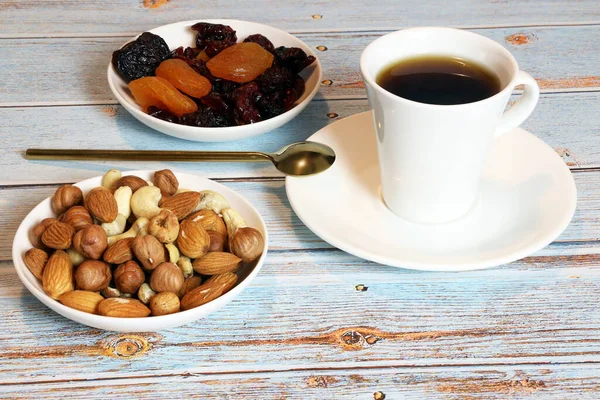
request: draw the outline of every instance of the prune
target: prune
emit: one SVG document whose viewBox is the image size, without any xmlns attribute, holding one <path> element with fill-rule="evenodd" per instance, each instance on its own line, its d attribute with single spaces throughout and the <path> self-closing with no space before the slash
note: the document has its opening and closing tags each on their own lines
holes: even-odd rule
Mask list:
<svg viewBox="0 0 600 400">
<path fill-rule="evenodd" d="M 188 97 L 178 91 L 171 83 L 164 79 L 159 77 L 143 77 L 129 83 L 129 88 L 136 101 L 142 108 L 146 109 L 151 106 L 155 106 L 168 111 L 178 116 L 196 111 L 198 107 L 195 102 Z"/>
<path fill-rule="evenodd" d="M 256 82 L 251 82 L 238 88 L 233 93 L 234 108 L 233 111 L 235 123 L 241 125 L 253 123 L 261 121 L 262 119 L 260 112 L 256 104 L 256 100 L 260 98 L 260 93 L 258 85 Z"/>
<path fill-rule="evenodd" d="M 300 76 L 295 74 L 293 87 L 297 94 L 298 98 L 302 96 L 305 90 L 305 83 L 304 79 Z"/>
<path fill-rule="evenodd" d="M 209 60 L 206 64 L 212 75 L 216 77 L 225 79 L 239 83 L 244 83 L 252 81 L 272 65 L 274 56 L 257 44 L 252 42 L 247 43 L 239 43 L 227 48 L 214 57 Z"/>
<path fill-rule="evenodd" d="M 253 42 L 258 44 L 266 50 L 270 52 L 274 52 L 274 46 L 270 40 L 264 36 L 260 34 L 254 34 L 249 36 L 243 41 L 246 42 Z"/>
<path fill-rule="evenodd" d="M 179 59 L 170 59 L 162 62 L 156 70 L 156 76 L 166 79 L 175 87 L 186 94 L 193 97 L 200 98 L 210 93 L 212 86 L 209 80 L 197 72 L 183 60 Z"/>
<path fill-rule="evenodd" d="M 149 106 L 147 110 L 148 114 L 162 120 L 173 123 L 179 123 L 179 118 L 175 115 L 166 110 L 161 109 L 155 106 Z"/>
<path fill-rule="evenodd" d="M 257 103 L 260 113 L 265 119 L 271 118 L 281 114 L 286 111 L 284 105 L 284 97 L 285 93 L 282 91 L 279 91 L 270 93 L 266 94 L 263 94 Z"/>
<path fill-rule="evenodd" d="M 259 86 L 262 93 L 270 93 L 287 88 L 292 87 L 296 76 L 292 71 L 287 68 L 275 65 L 273 65 L 262 74 L 256 78 L 256 81 Z"/>
<path fill-rule="evenodd" d="M 147 32 L 143 32 L 135 41 L 128 43 L 120 49 L 113 52 L 112 58 L 112 62 L 119 75 L 127 82 L 147 76 L 153 75 L 156 69 L 161 62 L 170 57 L 171 53 L 167 44 L 160 36 Z"/>
<path fill-rule="evenodd" d="M 313 62 L 315 61 L 315 56 L 308 56 L 302 49 L 293 47 L 290 48 L 282 46 L 277 48 L 273 52 L 275 55 L 279 64 L 283 66 L 292 70 L 293 72 L 298 73 Z"/>
<path fill-rule="evenodd" d="M 186 125 L 202 127 L 224 127 L 232 125 L 231 120 L 225 115 L 219 113 L 208 106 L 203 105 L 199 107 L 197 111 L 195 112 L 184 115 L 180 118 L 180 123 Z"/>
<path fill-rule="evenodd" d="M 205 49 L 208 56 L 213 57 L 224 49 L 236 43 L 237 39 L 236 32 L 229 26 L 218 24 L 213 24 L 202 22 L 192 25 L 193 30 L 197 31 L 196 42 L 197 48 L 201 50 Z"/>
</svg>

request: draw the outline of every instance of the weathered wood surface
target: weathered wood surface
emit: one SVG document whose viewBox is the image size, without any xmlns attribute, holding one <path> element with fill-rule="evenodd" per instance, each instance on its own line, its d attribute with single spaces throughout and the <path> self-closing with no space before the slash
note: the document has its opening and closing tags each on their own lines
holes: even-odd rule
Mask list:
<svg viewBox="0 0 600 400">
<path fill-rule="evenodd" d="M 113 166 L 124 170 L 172 168 L 195 173 L 212 178 L 229 178 L 281 176 L 270 164 L 262 163 L 231 164 L 209 163 L 106 162 L 88 161 L 28 161 L 23 158 L 24 150 L 31 147 L 79 148 L 218 150 L 247 150 L 274 151 L 289 143 L 304 140 L 319 129 L 336 120 L 370 109 L 366 100 L 330 100 L 326 101 L 313 101 L 299 117 L 283 127 L 259 137 L 230 143 L 196 143 L 170 137 L 147 128 L 118 106 L 83 106 L 0 108 L 0 140 L 3 144 L 3 156 L 0 160 L 0 185 L 40 184 L 72 182 L 99 175 Z M 581 93 L 556 93 L 542 95 L 534 113 L 523 125 L 559 152 L 571 169 L 600 167 L 600 92 Z"/>
<path fill-rule="evenodd" d="M 187 398 L 220 399 L 239 398 L 274 399 L 373 399 L 376 392 L 384 394 L 386 399 L 396 399 L 417 400 L 434 398 L 439 399 L 542 399 L 559 400 L 574 398 L 584 400 L 596 400 L 600 394 L 599 364 L 590 364 L 585 367 L 569 365 L 563 366 L 543 365 L 443 368 L 348 369 L 332 371 L 297 371 L 269 373 L 169 376 L 126 379 L 112 379 L 88 382 L 82 381 L 65 381 L 27 385 L 16 385 L 0 386 L 0 392 L 7 396 L 21 397 L 26 390 L 31 397 L 48 399 L 79 398 L 102 398 L 119 399 L 142 398 Z"/>
<path fill-rule="evenodd" d="M 310 249 L 330 249 L 330 245 L 320 239 L 301 223 L 291 208 L 287 199 L 284 182 L 282 179 L 268 181 L 232 182 L 224 181 L 222 183 L 244 196 L 254 205 L 265 219 L 270 235 L 270 249 L 276 251 Z M 598 245 L 600 229 L 600 174 L 596 172 L 577 172 L 574 176 L 578 191 L 578 208 L 570 225 L 550 248 L 541 251 L 540 254 L 557 256 L 561 255 L 593 253 L 600 252 Z M 3 228 L 0 234 L 0 260 L 11 260 L 11 252 L 14 233 L 22 220 L 34 206 L 47 197 L 53 194 L 57 186 L 48 184 L 48 186 L 7 188 L 0 189 L 0 224 Z"/>
<path fill-rule="evenodd" d="M 340 4 L 315 0 L 303 1 L 301 5 L 294 2 L 266 0 L 257 5 L 255 1 L 237 1 L 146 0 L 76 1 L 76 7 L 68 1 L 41 0 L 35 1 L 1 0 L 2 35 L 17 37 L 60 35 L 94 35 L 132 33 L 142 31 L 156 26 L 183 20 L 202 18 L 228 18 L 255 21 L 294 31 L 314 31 L 329 30 L 340 31 L 374 29 L 396 29 L 408 26 L 428 26 L 437 25 L 466 27 L 489 26 L 517 26 L 600 23 L 600 11 L 595 0 L 581 0 L 569 2 L 568 6 L 561 2 L 548 0 L 500 1 L 457 0 L 450 6 L 444 0 L 437 0 L 418 3 L 389 0 L 372 3 L 356 0 L 350 0 Z"/>
<path fill-rule="evenodd" d="M 13 105 L 43 105 L 117 103 L 106 82 L 106 69 L 112 52 L 121 46 L 129 37 L 101 38 L 3 39 L 0 54 L 0 68 L 3 72 L 3 95 L 0 101 L 0 106 Z M 573 90 L 600 90 L 600 25 L 594 26 L 479 29 L 472 30 L 502 44 L 514 54 L 522 69 L 528 72 L 538 80 L 542 91 Z M 322 63 L 324 84 L 320 90 L 320 97 L 333 98 L 366 97 L 359 73 L 359 60 L 361 52 L 367 45 L 386 32 L 361 32 L 357 33 L 331 33 L 301 34 L 297 36 L 315 50 Z M 328 50 L 322 51 L 316 50 L 318 46 L 325 46 Z"/>
</svg>

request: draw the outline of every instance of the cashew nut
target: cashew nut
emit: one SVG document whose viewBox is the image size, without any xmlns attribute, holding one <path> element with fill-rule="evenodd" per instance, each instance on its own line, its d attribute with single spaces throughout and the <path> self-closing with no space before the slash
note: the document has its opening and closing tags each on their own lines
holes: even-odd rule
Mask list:
<svg viewBox="0 0 600 400">
<path fill-rule="evenodd" d="M 117 289 L 109 286 L 101 291 L 101 294 L 106 298 L 114 298 L 119 297 L 121 296 L 121 292 Z"/>
<path fill-rule="evenodd" d="M 232 238 L 238 229 L 242 228 L 247 226 L 245 219 L 235 210 L 231 208 L 226 208 L 221 211 L 224 221 L 226 225 L 229 238 Z"/>
<path fill-rule="evenodd" d="M 140 287 L 137 294 L 140 301 L 141 301 L 145 304 L 148 304 L 149 301 L 152 296 L 156 295 L 156 292 L 153 291 L 147 283 L 143 283 Z"/>
<path fill-rule="evenodd" d="M 118 170 L 116 169 L 112 169 L 108 171 L 107 171 L 105 175 L 103 176 L 101 184 L 102 186 L 111 190 L 113 189 L 116 182 L 122 177 L 122 173 Z"/>
<path fill-rule="evenodd" d="M 192 263 L 190 258 L 189 258 L 185 256 L 181 256 L 177 262 L 177 265 L 181 270 L 185 279 L 189 278 L 189 277 L 193 276 L 194 272 Z"/>
<path fill-rule="evenodd" d="M 119 213 L 114 221 L 107 223 L 102 223 L 101 226 L 104 230 L 108 237 L 118 235 L 124 232 L 127 220 L 123 215 Z"/>
<path fill-rule="evenodd" d="M 179 250 L 174 244 L 170 243 L 165 245 L 166 248 L 169 254 L 169 261 L 172 263 L 176 264 L 180 258 L 180 254 Z"/>
<path fill-rule="evenodd" d="M 149 222 L 148 218 L 141 217 L 136 220 L 132 225 L 129 230 L 121 234 L 113 236 L 108 236 L 108 244 L 109 246 L 114 243 L 122 239 L 134 237 L 138 235 L 148 235 L 147 229 Z"/>
<path fill-rule="evenodd" d="M 67 251 L 67 253 L 70 259 L 72 264 L 74 267 L 80 265 L 84 260 L 85 259 L 83 255 L 75 250 L 75 249 L 71 247 Z"/>
<path fill-rule="evenodd" d="M 131 198 L 131 209 L 136 218 L 144 217 L 150 219 L 159 213 L 161 209 L 158 205 L 161 199 L 161 193 L 159 188 L 154 186 L 143 186 L 134 193 Z"/>
<path fill-rule="evenodd" d="M 214 191 L 210 190 L 204 190 L 199 192 L 201 196 L 199 204 L 196 207 L 194 211 L 202 209 L 211 209 L 219 215 L 223 209 L 229 208 L 229 204 L 225 197 L 218 193 Z"/>
<path fill-rule="evenodd" d="M 179 194 L 180 193 L 192 191 L 191 189 L 183 188 L 179 188 L 176 192 L 175 194 Z"/>
<path fill-rule="evenodd" d="M 114 196 L 117 202 L 118 208 L 118 213 L 122 215 L 127 219 L 131 213 L 131 198 L 133 193 L 131 187 L 127 186 L 122 186 L 114 191 Z"/>
</svg>

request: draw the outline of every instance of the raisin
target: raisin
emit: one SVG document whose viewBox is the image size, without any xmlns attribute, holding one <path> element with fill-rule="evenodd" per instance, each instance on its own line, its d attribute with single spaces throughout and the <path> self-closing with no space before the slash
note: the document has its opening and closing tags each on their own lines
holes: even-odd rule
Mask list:
<svg viewBox="0 0 600 400">
<path fill-rule="evenodd" d="M 196 39 L 196 44 L 198 49 L 201 50 L 205 49 L 208 56 L 213 57 L 224 49 L 236 43 L 237 39 L 236 32 L 229 26 L 219 24 L 215 24 L 200 22 L 193 25 L 191 28 L 197 32 Z"/>
<path fill-rule="evenodd" d="M 257 105 L 259 109 L 261 116 L 265 119 L 271 118 L 281 114 L 286 111 L 284 105 L 284 100 L 285 92 L 280 91 L 265 94 L 258 100 Z"/>
<path fill-rule="evenodd" d="M 180 59 L 170 59 L 162 62 L 156 70 L 156 76 L 166 79 L 174 86 L 186 94 L 193 97 L 200 98 L 210 93 L 212 86 L 209 80 L 197 72 L 184 61 Z"/>
<path fill-rule="evenodd" d="M 304 94 L 305 88 L 305 83 L 304 79 L 300 76 L 296 74 L 294 78 L 294 82 L 293 87 L 297 94 L 298 98 L 299 98 Z"/>
<path fill-rule="evenodd" d="M 235 122 L 239 125 L 254 123 L 261 121 L 262 119 L 260 112 L 256 104 L 256 99 L 260 99 L 261 96 L 257 82 L 251 82 L 238 88 L 233 93 L 234 109 L 234 116 Z"/>
<path fill-rule="evenodd" d="M 239 43 L 227 48 L 214 57 L 209 60 L 206 64 L 212 75 L 216 77 L 225 79 L 239 83 L 244 83 L 252 81 L 272 65 L 274 56 L 257 44 L 252 42 L 246 43 Z"/>
<path fill-rule="evenodd" d="M 254 34 L 249 36 L 243 41 L 246 42 L 253 42 L 258 44 L 266 50 L 270 52 L 274 52 L 274 46 L 270 40 L 264 36 L 260 34 Z"/>
<path fill-rule="evenodd" d="M 223 50 L 235 44 L 235 42 L 221 41 L 209 41 L 203 51 L 205 54 L 204 60 L 207 61 L 218 54 Z"/>
<path fill-rule="evenodd" d="M 162 120 L 173 123 L 179 123 L 179 119 L 177 116 L 166 110 L 161 109 L 155 106 L 149 106 L 147 110 L 148 114 Z"/>
<path fill-rule="evenodd" d="M 136 101 L 142 108 L 146 109 L 151 106 L 155 106 L 162 109 L 165 109 L 178 116 L 196 111 L 198 107 L 194 101 L 180 92 L 168 81 L 159 77 L 143 77 L 129 83 L 129 88 Z"/>
<path fill-rule="evenodd" d="M 275 49 L 273 53 L 274 53 L 276 57 L 279 64 L 292 70 L 293 72 L 298 73 L 313 62 L 315 61 L 315 56 L 308 56 L 302 49 L 293 47 L 290 48 L 282 46 Z"/>
<path fill-rule="evenodd" d="M 225 115 L 229 115 L 231 107 L 225 100 L 223 96 L 217 93 L 212 93 L 200 99 L 201 103 L 209 107 L 214 110 L 220 114 Z"/>
<path fill-rule="evenodd" d="M 287 68 L 275 65 L 273 65 L 262 74 L 255 79 L 258 84 L 262 93 L 271 93 L 283 89 L 291 87 L 294 85 L 295 75 L 292 71 Z"/>
<path fill-rule="evenodd" d="M 194 59 L 199 55 L 200 51 L 196 48 L 188 47 L 185 48 L 181 46 L 171 52 L 171 56 L 175 58 L 188 59 L 192 60 Z"/>
<path fill-rule="evenodd" d="M 181 124 L 193 126 L 204 127 L 222 127 L 231 126 L 232 124 L 231 120 L 225 115 L 219 113 L 208 106 L 203 105 L 198 108 L 199 109 L 195 112 L 183 115 L 180 120 Z"/>
<path fill-rule="evenodd" d="M 120 49 L 113 52 L 112 58 L 112 62 L 119 75 L 127 82 L 135 80 L 146 76 L 150 76 L 154 74 L 155 70 L 161 62 L 170 57 L 171 53 L 167 44 L 160 36 L 148 32 L 144 32 L 134 41 L 126 44 Z"/>
</svg>

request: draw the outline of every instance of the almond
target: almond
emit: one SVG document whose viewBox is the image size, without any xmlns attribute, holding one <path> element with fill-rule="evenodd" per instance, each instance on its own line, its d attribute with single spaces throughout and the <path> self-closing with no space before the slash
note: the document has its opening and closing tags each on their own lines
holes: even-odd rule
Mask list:
<svg viewBox="0 0 600 400">
<path fill-rule="evenodd" d="M 41 280 L 43 275 L 43 271 L 48 260 L 48 254 L 44 251 L 40 249 L 36 248 L 32 248 L 27 251 L 23 257 L 23 261 L 30 271 L 37 279 Z"/>
<path fill-rule="evenodd" d="M 180 222 L 180 228 L 178 237 L 176 243 L 181 253 L 188 257 L 193 259 L 201 257 L 208 253 L 210 242 L 210 238 L 207 232 L 199 223 L 189 220 L 185 220 Z"/>
<path fill-rule="evenodd" d="M 216 275 L 234 271 L 238 266 L 242 259 L 228 252 L 209 252 L 209 253 L 195 260 L 192 265 L 195 272 L 204 275 Z"/>
<path fill-rule="evenodd" d="M 43 249 L 47 248 L 41 240 L 41 236 L 48 227 L 58 221 L 56 218 L 46 218 L 32 228 L 32 229 L 29 233 L 29 238 L 31 242 L 34 247 Z"/>
<path fill-rule="evenodd" d="M 43 289 L 45 293 L 54 299 L 58 299 L 63 294 L 74 290 L 73 275 L 73 268 L 70 258 L 67 253 L 61 250 L 56 250 L 48 260 L 44 269 L 42 279 Z"/>
<path fill-rule="evenodd" d="M 65 223 L 71 225 L 77 232 L 86 226 L 94 224 L 92 218 L 90 214 L 86 208 L 82 206 L 73 206 L 66 211 L 60 216 L 58 220 Z"/>
<path fill-rule="evenodd" d="M 127 175 L 120 178 L 115 184 L 115 190 L 123 186 L 127 186 L 131 188 L 133 192 L 137 191 L 140 187 L 148 186 L 148 183 L 143 179 L 139 177 L 131 175 Z"/>
<path fill-rule="evenodd" d="M 43 244 L 50 248 L 54 249 L 58 249 L 62 250 L 67 249 L 71 246 L 73 237 L 75 233 L 75 231 L 73 227 L 65 223 L 57 221 L 53 223 L 43 232 L 41 236 L 41 240 Z"/>
<path fill-rule="evenodd" d="M 177 179 L 171 170 L 166 169 L 154 172 L 154 184 L 160 188 L 162 194 L 166 197 L 174 195 L 177 191 L 179 187 L 179 183 Z"/>
<path fill-rule="evenodd" d="M 234 273 L 228 272 L 223 274 L 213 276 L 210 278 L 203 284 L 185 294 L 181 301 L 181 309 L 186 310 L 200 306 L 217 298 L 224 294 L 233 288 L 237 282 L 238 278 Z"/>
<path fill-rule="evenodd" d="M 51 200 L 51 206 L 58 216 L 63 213 L 72 207 L 81 204 L 83 201 L 83 195 L 81 190 L 79 187 L 71 185 L 63 185 L 57 189 Z"/>
<path fill-rule="evenodd" d="M 185 280 L 183 285 L 179 293 L 180 298 L 184 296 L 185 294 L 194 289 L 202 284 L 202 278 L 198 275 L 194 275 Z"/>
<path fill-rule="evenodd" d="M 113 195 L 108 188 L 100 187 L 96 187 L 88 192 L 84 200 L 84 205 L 91 214 L 102 223 L 109 223 L 113 221 L 117 218 L 118 210 L 118 205 Z"/>
<path fill-rule="evenodd" d="M 175 293 L 171 292 L 161 292 L 150 298 L 149 303 L 152 315 L 156 316 L 172 314 L 180 311 L 180 301 L 178 297 Z"/>
<path fill-rule="evenodd" d="M 126 298 L 108 298 L 101 301 L 98 306 L 98 313 L 104 316 L 124 318 L 135 318 L 146 317 L 151 313 L 150 309 L 141 302 L 139 300 Z"/>
<path fill-rule="evenodd" d="M 217 213 L 210 209 L 201 209 L 185 218 L 189 220 L 192 220 L 201 224 L 207 231 L 212 230 L 220 233 L 226 236 L 227 234 L 227 230 L 225 224 L 223 220 Z"/>
<path fill-rule="evenodd" d="M 192 212 L 193 212 L 197 205 L 199 204 L 201 196 L 199 192 L 191 191 L 183 192 L 170 197 L 161 203 L 161 207 L 173 211 L 179 220 L 183 219 Z"/>
<path fill-rule="evenodd" d="M 104 253 L 103 257 L 106 262 L 113 264 L 122 264 L 133 259 L 132 243 L 135 238 L 126 238 L 118 241 L 109 246 Z"/>
<path fill-rule="evenodd" d="M 176 265 L 170 262 L 165 262 L 161 264 L 152 272 L 149 283 L 152 290 L 158 293 L 163 292 L 171 292 L 178 293 L 183 285 L 184 283 L 184 277 L 180 268 Z"/>
<path fill-rule="evenodd" d="M 75 291 L 68 292 L 60 296 L 58 299 L 62 304 L 68 307 L 81 311 L 93 314 L 98 314 L 97 309 L 100 302 L 104 300 L 104 297 L 98 293 L 90 291 L 80 290 L 73 290 Z"/>
</svg>

